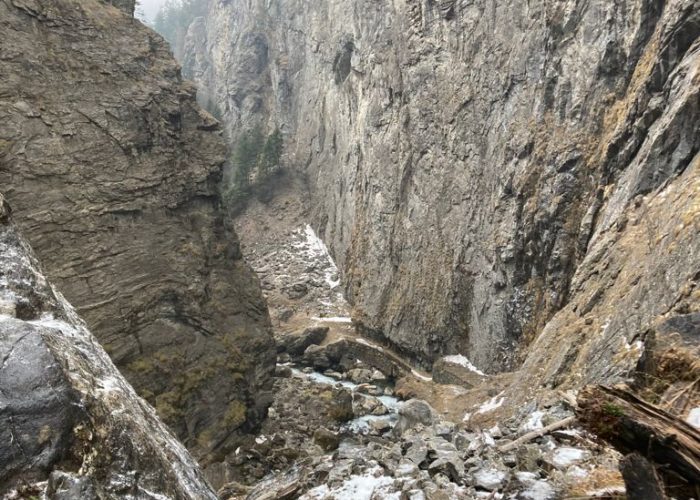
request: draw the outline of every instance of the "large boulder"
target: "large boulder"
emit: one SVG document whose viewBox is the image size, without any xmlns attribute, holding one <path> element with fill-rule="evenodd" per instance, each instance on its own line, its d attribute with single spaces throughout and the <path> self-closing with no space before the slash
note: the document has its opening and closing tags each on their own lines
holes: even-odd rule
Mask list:
<svg viewBox="0 0 700 500">
<path fill-rule="evenodd" d="M 312 345 L 317 345 L 323 342 L 330 328 L 318 326 L 305 329 L 302 333 L 291 333 L 283 335 L 277 338 L 277 349 L 278 353 L 287 353 L 293 356 L 301 356 L 307 348 Z"/>
<path fill-rule="evenodd" d="M 98 498 L 216 498 L 194 460 L 156 415 L 155 410 L 139 396 L 123 377 L 73 308 L 48 282 L 28 245 L 9 222 L 9 211 L 0 195 L 0 360 L 0 496 L 14 498 L 12 488 L 21 485 L 51 499 Z"/>
<path fill-rule="evenodd" d="M 405 432 L 410 429 L 420 426 L 431 426 L 436 420 L 436 412 L 427 402 L 416 399 L 412 399 L 402 404 L 398 411 L 399 417 L 393 431 L 397 436 L 401 436 Z"/>
</svg>

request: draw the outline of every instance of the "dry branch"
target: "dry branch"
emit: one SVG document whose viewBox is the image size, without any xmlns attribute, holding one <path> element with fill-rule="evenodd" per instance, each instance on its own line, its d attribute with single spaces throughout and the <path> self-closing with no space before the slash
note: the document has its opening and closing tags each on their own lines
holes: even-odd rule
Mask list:
<svg viewBox="0 0 700 500">
<path fill-rule="evenodd" d="M 509 451 L 521 445 L 555 430 L 568 426 L 576 420 L 576 417 L 572 416 L 553 423 L 540 429 L 530 432 L 509 443 L 507 443 L 499 447 L 499 451 L 504 452 Z"/>
</svg>

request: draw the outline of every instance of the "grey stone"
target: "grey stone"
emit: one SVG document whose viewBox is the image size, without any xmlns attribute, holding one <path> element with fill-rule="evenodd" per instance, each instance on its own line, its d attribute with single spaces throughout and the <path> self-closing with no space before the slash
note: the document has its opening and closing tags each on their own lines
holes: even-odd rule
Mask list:
<svg viewBox="0 0 700 500">
<path fill-rule="evenodd" d="M 403 434 L 407 430 L 415 427 L 419 425 L 428 426 L 432 425 L 434 416 L 434 411 L 430 405 L 422 400 L 413 399 L 404 403 L 399 410 L 399 417 L 397 423 L 394 428 L 394 433 L 399 436 Z"/>
<path fill-rule="evenodd" d="M 326 347 L 315 345 L 309 345 L 304 352 L 302 359 L 304 363 L 312 366 L 317 369 L 327 369 L 332 366 L 332 363 L 328 356 L 327 349 Z"/>
<path fill-rule="evenodd" d="M 281 336 L 277 339 L 277 347 L 278 353 L 286 352 L 292 356 L 297 356 L 302 355 L 309 346 L 320 344 L 325 338 L 329 330 L 329 327 L 310 327 L 299 333 L 292 333 Z"/>
<path fill-rule="evenodd" d="M 347 374 L 348 378 L 353 382 L 357 384 L 363 384 L 371 382 L 373 379 L 373 372 L 370 370 L 362 368 L 356 368 L 348 371 Z"/>
<path fill-rule="evenodd" d="M 473 475 L 474 482 L 476 486 L 489 491 L 493 491 L 501 489 L 504 485 L 508 476 L 506 472 L 497 469 L 487 468 L 476 471 Z"/>
<path fill-rule="evenodd" d="M 47 280 L 29 246 L 6 216 L 0 223 L 0 303 L 15 314 L 0 315 L 0 475 L 0 495 L 4 495 L 15 486 L 47 480 L 46 497 L 60 499 L 104 497 L 98 492 L 107 492 L 110 497 L 122 496 L 126 492 L 136 497 L 162 496 L 176 498 L 216 498 L 195 461 L 159 419 L 151 406 L 137 395 L 72 307 Z"/>
<path fill-rule="evenodd" d="M 338 448 L 340 441 L 340 437 L 336 434 L 324 428 L 320 428 L 313 432 L 313 438 L 315 443 L 319 445 L 325 452 L 332 451 Z"/>
<path fill-rule="evenodd" d="M 290 367 L 289 366 L 285 366 L 277 365 L 275 369 L 275 374 L 274 372 L 275 377 L 284 378 L 290 378 L 292 375 L 292 371 Z"/>
</svg>

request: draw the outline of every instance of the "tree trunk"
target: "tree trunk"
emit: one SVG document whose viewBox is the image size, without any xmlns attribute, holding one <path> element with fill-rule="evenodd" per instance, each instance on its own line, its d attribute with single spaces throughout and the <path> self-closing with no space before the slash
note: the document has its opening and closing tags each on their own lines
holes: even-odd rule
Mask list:
<svg viewBox="0 0 700 500">
<path fill-rule="evenodd" d="M 581 424 L 600 437 L 610 443 L 623 453 L 639 452 L 643 456 L 659 465 L 659 471 L 669 493 L 676 498 L 697 498 L 700 481 L 700 432 L 686 422 L 647 402 L 621 387 L 589 386 L 579 393 L 577 415 Z"/>
<path fill-rule="evenodd" d="M 653 465 L 641 455 L 635 452 L 626 456 L 620 463 L 620 469 L 625 483 L 627 496 L 627 500 L 667 500 L 663 492 L 663 487 Z"/>
</svg>

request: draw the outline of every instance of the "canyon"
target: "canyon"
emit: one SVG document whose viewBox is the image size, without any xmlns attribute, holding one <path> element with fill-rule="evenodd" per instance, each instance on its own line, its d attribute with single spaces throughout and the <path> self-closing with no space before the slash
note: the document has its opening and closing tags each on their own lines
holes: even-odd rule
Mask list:
<svg viewBox="0 0 700 500">
<path fill-rule="evenodd" d="M 182 42 L 183 73 L 198 83 L 200 102 L 221 117 L 227 138 L 234 144 L 251 126 L 280 127 L 285 135 L 285 165 L 305 178 L 311 199 L 309 219 L 335 257 L 355 324 L 363 334 L 385 342 L 427 368 L 442 355 L 463 353 L 488 374 L 537 365 L 528 374 L 534 384 L 584 383 L 576 368 L 585 365 L 591 379 L 610 380 L 631 373 L 635 362 L 610 363 L 629 344 L 642 341 L 653 324 L 678 313 L 681 290 L 696 294 L 697 271 L 698 55 L 696 2 L 532 2 L 407 1 L 396 4 L 330 1 L 321 6 L 292 0 L 210 3 L 208 16 L 194 20 Z M 660 214 L 671 198 L 686 208 Z"/>
</svg>

